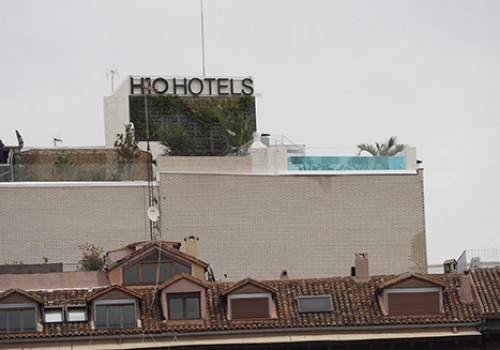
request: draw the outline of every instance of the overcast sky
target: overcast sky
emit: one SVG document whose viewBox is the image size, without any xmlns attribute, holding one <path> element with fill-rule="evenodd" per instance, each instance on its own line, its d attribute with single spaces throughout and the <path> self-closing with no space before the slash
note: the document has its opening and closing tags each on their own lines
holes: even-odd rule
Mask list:
<svg viewBox="0 0 500 350">
<path fill-rule="evenodd" d="M 363 1 L 343 0 L 274 1 L 270 0 L 204 0 L 206 59 L 206 74 L 210 76 L 252 76 L 257 93 L 257 122 L 259 131 L 285 135 L 296 143 L 326 150 L 349 149 L 361 142 L 383 141 L 394 134 L 403 143 L 416 147 L 418 158 L 424 161 L 428 258 L 431 263 L 458 257 L 464 249 L 500 248 L 500 161 L 498 154 L 500 145 L 500 1 L 464 0 L 367 0 Z M 0 0 L 0 138 L 6 144 L 16 144 L 15 128 L 21 132 L 28 147 L 52 147 L 54 136 L 63 139 L 62 146 L 104 146 L 103 96 L 110 94 L 110 83 L 105 74 L 107 67 L 118 68 L 122 81 L 129 75 L 201 76 L 200 0 L 82 1 Z"/>
</svg>

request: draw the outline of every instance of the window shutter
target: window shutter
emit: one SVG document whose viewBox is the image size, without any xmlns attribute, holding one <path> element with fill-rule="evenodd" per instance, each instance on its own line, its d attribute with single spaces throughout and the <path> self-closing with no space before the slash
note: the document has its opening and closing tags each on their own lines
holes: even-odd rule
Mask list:
<svg viewBox="0 0 500 350">
<path fill-rule="evenodd" d="M 245 319 L 266 318 L 270 318 L 269 302 L 269 298 L 244 298 L 240 299 L 231 299 L 231 319 Z"/>
</svg>

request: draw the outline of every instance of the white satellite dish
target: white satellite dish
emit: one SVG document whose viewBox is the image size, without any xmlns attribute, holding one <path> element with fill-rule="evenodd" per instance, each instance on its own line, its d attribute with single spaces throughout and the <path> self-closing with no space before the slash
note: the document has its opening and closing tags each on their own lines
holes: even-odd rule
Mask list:
<svg viewBox="0 0 500 350">
<path fill-rule="evenodd" d="M 158 220 L 160 213 L 157 207 L 153 206 L 152 206 L 147 209 L 147 214 L 150 220 L 154 222 L 155 222 Z"/>
</svg>

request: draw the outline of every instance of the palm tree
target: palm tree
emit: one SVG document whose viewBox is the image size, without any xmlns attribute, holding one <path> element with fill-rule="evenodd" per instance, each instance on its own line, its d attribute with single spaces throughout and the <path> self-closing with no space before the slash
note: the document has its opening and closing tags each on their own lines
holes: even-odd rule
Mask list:
<svg viewBox="0 0 500 350">
<path fill-rule="evenodd" d="M 359 150 L 358 155 L 365 151 L 376 157 L 387 156 L 393 156 L 405 150 L 407 145 L 397 143 L 397 137 L 392 136 L 384 143 L 380 143 L 376 142 L 375 145 L 372 145 L 365 143 L 358 144 L 357 147 Z"/>
</svg>

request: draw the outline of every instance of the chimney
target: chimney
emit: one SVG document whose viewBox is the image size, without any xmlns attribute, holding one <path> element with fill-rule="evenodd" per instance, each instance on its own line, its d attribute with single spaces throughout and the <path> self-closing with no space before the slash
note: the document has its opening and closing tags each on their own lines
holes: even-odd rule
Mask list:
<svg viewBox="0 0 500 350">
<path fill-rule="evenodd" d="M 362 280 L 368 280 L 370 277 L 369 273 L 369 269 L 367 253 L 358 253 L 360 254 L 355 254 L 355 264 L 354 269 L 355 270 L 350 273 L 357 279 Z"/>
<path fill-rule="evenodd" d="M 447 259 L 443 264 L 443 266 L 444 274 L 448 274 L 457 273 L 457 261 L 454 259 Z"/>
<path fill-rule="evenodd" d="M 198 242 L 199 238 L 194 236 L 190 236 L 184 239 L 184 240 L 186 243 L 186 253 L 196 258 L 198 257 Z"/>
<path fill-rule="evenodd" d="M 280 279 L 287 279 L 289 278 L 287 270 L 282 270 L 282 272 L 280 274 Z"/>
<path fill-rule="evenodd" d="M 261 142 L 261 138 L 260 133 L 254 131 L 253 136 L 253 144 L 249 147 L 248 152 L 251 158 L 252 164 L 252 173 L 269 173 L 269 151 L 267 147 Z"/>
<path fill-rule="evenodd" d="M 459 292 L 460 300 L 465 303 L 468 303 L 473 302 L 472 285 L 471 277 L 470 274 L 465 274 L 460 277 L 460 285 Z"/>
</svg>

